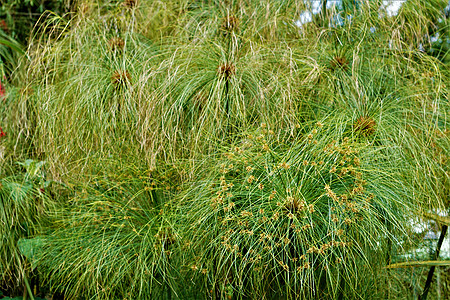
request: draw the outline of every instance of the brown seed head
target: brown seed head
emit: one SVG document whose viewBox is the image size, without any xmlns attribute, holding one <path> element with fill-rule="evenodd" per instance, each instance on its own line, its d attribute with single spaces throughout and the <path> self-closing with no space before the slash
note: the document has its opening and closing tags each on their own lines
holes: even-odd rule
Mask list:
<svg viewBox="0 0 450 300">
<path fill-rule="evenodd" d="M 239 19 L 233 16 L 225 16 L 222 21 L 221 28 L 225 33 L 226 34 L 237 30 L 239 26 Z"/>
<path fill-rule="evenodd" d="M 132 8 L 136 6 L 138 1 L 136 0 L 124 0 L 123 3 L 124 6 L 128 8 Z"/>
<path fill-rule="evenodd" d="M 306 208 L 306 204 L 303 200 L 301 201 L 293 197 L 289 197 L 291 196 L 287 197 L 287 201 L 284 206 L 289 212 L 295 212 L 304 210 Z"/>
<path fill-rule="evenodd" d="M 123 39 L 118 37 L 113 37 L 115 38 L 111 38 L 108 42 L 109 47 L 111 50 L 112 51 L 122 51 L 124 48 L 124 44 L 125 44 Z"/>
<path fill-rule="evenodd" d="M 131 82 L 131 76 L 128 71 L 124 70 L 117 70 L 112 74 L 111 78 L 112 82 L 116 87 L 123 86 L 127 84 L 127 82 Z"/>
<path fill-rule="evenodd" d="M 344 57 L 336 56 L 331 60 L 330 64 L 331 68 L 333 71 L 339 69 L 347 70 L 349 65 L 349 63 L 347 59 Z"/>
<path fill-rule="evenodd" d="M 376 128 L 376 124 L 375 120 L 371 117 L 366 116 L 362 116 L 357 119 L 353 126 L 354 127 L 354 131 L 359 133 L 360 134 L 365 136 L 369 136 L 375 133 Z"/>
<path fill-rule="evenodd" d="M 229 63 L 225 63 L 221 65 L 220 65 L 218 69 L 218 73 L 223 76 L 227 79 L 231 77 L 231 76 L 235 74 L 235 67 L 233 64 Z"/>
</svg>

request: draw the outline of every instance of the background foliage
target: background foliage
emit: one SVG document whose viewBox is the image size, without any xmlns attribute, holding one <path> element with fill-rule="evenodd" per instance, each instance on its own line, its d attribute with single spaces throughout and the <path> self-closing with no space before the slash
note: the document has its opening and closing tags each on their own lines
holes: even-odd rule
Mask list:
<svg viewBox="0 0 450 300">
<path fill-rule="evenodd" d="M 27 286 L 36 286 L 34 293 L 80 299 L 151 298 L 212 299 L 335 298 L 393 299 L 417 294 L 422 280 L 405 281 L 408 272 L 386 270 L 385 266 L 416 246 L 419 238 L 411 234 L 410 218 L 421 218 L 425 212 L 449 210 L 448 56 L 444 40 L 449 33 L 444 1 L 409 0 L 395 17 L 380 16 L 382 1 L 359 1 L 357 6 L 345 1 L 314 16 L 313 21 L 299 25 L 294 22 L 309 6 L 301 1 L 186 1 L 80 1 L 7 1 L 2 8 L 11 30 L 5 38 L 5 51 L 0 53 L 10 70 L 0 104 L 0 124 L 5 133 L 0 136 L 1 204 L 3 208 L 0 223 L 5 224 L 0 252 L 5 258 L 0 265 L 2 288 L 11 296 Z M 24 41 L 11 18 L 25 7 L 30 12 L 54 11 L 40 16 L 28 41 L 25 54 L 12 38 Z M 439 32 L 437 41 L 430 40 Z"/>
</svg>

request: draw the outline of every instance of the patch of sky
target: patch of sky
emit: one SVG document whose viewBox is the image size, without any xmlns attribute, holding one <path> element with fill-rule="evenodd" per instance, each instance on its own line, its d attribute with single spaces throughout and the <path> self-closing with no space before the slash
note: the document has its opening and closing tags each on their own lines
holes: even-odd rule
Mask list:
<svg viewBox="0 0 450 300">
<path fill-rule="evenodd" d="M 438 31 L 435 35 L 430 37 L 430 41 L 433 43 L 437 42 L 439 39 L 439 33 Z"/>
<path fill-rule="evenodd" d="M 304 12 L 300 14 L 299 19 L 295 21 L 296 25 L 301 28 L 303 25 L 308 23 L 312 21 L 313 19 L 313 15 L 319 14 L 321 12 L 322 6 L 322 1 L 310 0 L 304 0 L 304 2 L 307 8 Z M 326 8 L 329 9 L 335 7 L 339 9 L 342 9 L 342 0 L 328 0 L 326 4 Z"/>
<path fill-rule="evenodd" d="M 383 4 L 381 8 L 383 12 L 384 10 L 389 18 L 397 15 L 403 3 L 407 1 L 408 0 L 386 0 L 388 1 L 383 1 Z"/>
<path fill-rule="evenodd" d="M 405 258 L 412 259 L 417 259 L 421 256 L 427 256 L 431 249 L 433 253 L 440 235 L 441 227 L 437 225 L 435 221 L 432 220 L 422 219 L 418 217 L 414 217 L 409 219 L 410 223 L 409 225 L 411 230 L 416 234 L 423 236 L 423 241 L 421 246 L 405 254 Z M 448 233 L 443 242 L 441 248 L 440 254 L 440 258 L 445 259 L 450 259 L 450 236 Z M 443 217 L 449 217 L 449 213 L 443 210 L 435 210 L 433 211 L 429 211 L 429 213 Z"/>
<path fill-rule="evenodd" d="M 321 12 L 323 0 L 303 0 L 307 8 L 304 12 L 300 13 L 299 19 L 293 22 L 300 28 L 305 24 L 310 23 L 313 19 L 313 15 L 319 14 Z M 390 17 L 397 15 L 403 3 L 408 0 L 384 0 L 380 8 L 380 18 L 387 16 Z M 335 9 L 336 13 L 331 19 L 330 26 L 343 26 L 345 19 L 341 15 L 343 7 L 342 0 L 328 0 L 326 4 L 327 9 Z M 347 20 L 351 22 L 352 16 L 350 13 L 347 17 L 346 15 Z M 365 0 L 354 1 L 355 5 L 359 2 Z M 450 0 L 449 2 L 449 10 L 450 8 Z M 375 32 L 375 27 L 372 32 Z"/>
</svg>

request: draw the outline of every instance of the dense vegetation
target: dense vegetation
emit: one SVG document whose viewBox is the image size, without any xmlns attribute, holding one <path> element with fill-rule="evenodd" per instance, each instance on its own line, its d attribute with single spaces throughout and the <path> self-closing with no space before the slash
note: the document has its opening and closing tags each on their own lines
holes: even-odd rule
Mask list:
<svg viewBox="0 0 450 300">
<path fill-rule="evenodd" d="M 294 21 L 309 7 L 302 1 L 282 0 L 172 1 L 52 1 L 53 8 L 74 10 L 68 14 L 45 13 L 36 24 L 25 51 L 5 30 L 0 49 L 5 78 L 0 85 L 0 290 L 11 295 L 26 293 L 73 299 L 345 299 L 392 299 L 416 296 L 422 282 L 407 280 L 406 271 L 385 269 L 420 240 L 412 235 L 410 221 L 432 211 L 450 212 L 449 153 L 449 111 L 448 24 L 447 1 L 408 0 L 395 18 L 384 15 L 381 1 L 345 1 L 314 16 L 314 20 L 299 27 Z M 437 32 L 441 40 L 430 41 Z"/>
</svg>

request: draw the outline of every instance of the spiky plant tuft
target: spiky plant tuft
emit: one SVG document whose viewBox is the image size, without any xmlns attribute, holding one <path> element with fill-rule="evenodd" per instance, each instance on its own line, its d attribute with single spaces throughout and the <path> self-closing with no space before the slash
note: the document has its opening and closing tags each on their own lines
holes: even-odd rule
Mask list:
<svg viewBox="0 0 450 300">
<path fill-rule="evenodd" d="M 124 0 L 123 3 L 124 6 L 128 8 L 134 8 L 136 5 L 137 7 L 138 1 L 139 0 Z"/>
<path fill-rule="evenodd" d="M 226 79 L 228 79 L 235 75 L 236 69 L 234 64 L 226 62 L 227 63 L 221 64 L 218 68 L 218 73 Z"/>
<path fill-rule="evenodd" d="M 65 297 L 96 299 L 162 299 L 175 289 L 180 299 L 190 286 L 201 294 L 189 298 L 316 299 L 370 298 L 389 299 L 390 288 L 379 280 L 388 259 L 401 242 L 409 213 L 438 207 L 448 210 L 449 179 L 448 172 L 448 73 L 440 62 L 417 48 L 432 22 L 412 9 L 414 4 L 425 13 L 437 10 L 429 3 L 441 1 L 409 0 L 398 18 L 379 18 L 380 1 L 361 1 L 358 10 L 351 9 L 353 18 L 328 29 L 326 20 L 300 28 L 293 23 L 304 7 L 302 1 L 148 1 L 135 10 L 137 1 L 83 1 L 73 19 L 51 16 L 29 46 L 27 56 L 5 86 L 5 97 L 0 100 L 0 124 L 8 134 L 0 139 L 0 175 L 13 171 L 18 157 L 45 157 L 50 177 L 74 186 L 56 209 L 42 208 L 56 218 L 38 235 L 45 244 L 37 266 L 48 284 L 65 292 Z M 8 235 L 14 207 L 36 205 L 34 192 L 16 201 L 4 192 L 6 212 L 0 232 Z M 14 45 L 8 42 L 0 51 L 3 60 Z M 10 257 L 8 247 L 3 247 L 1 263 Z M 135 166 L 138 171 L 122 171 Z"/>
<path fill-rule="evenodd" d="M 43 245 L 36 252 L 36 264 L 45 274 L 42 279 L 55 291 L 60 291 L 69 297 L 82 297 L 100 299 L 110 299 L 120 295 L 127 295 L 131 298 L 157 298 L 165 291 L 171 294 L 176 284 L 173 280 L 176 271 L 172 265 L 175 261 L 175 249 L 179 239 L 171 220 L 166 218 L 169 207 L 165 202 L 167 181 L 162 181 L 156 171 L 140 170 L 121 166 L 120 162 L 116 162 L 116 173 L 105 177 L 101 174 L 92 177 L 92 183 L 86 186 L 74 187 L 75 193 L 67 200 L 71 209 L 65 208 L 57 210 L 51 216 L 54 226 L 49 234 L 40 237 Z"/>
<path fill-rule="evenodd" d="M 222 19 L 222 22 L 220 27 L 223 32 L 225 35 L 238 30 L 239 28 L 239 20 L 238 18 L 234 16 L 228 15 Z"/>
<path fill-rule="evenodd" d="M 374 134 L 376 130 L 376 122 L 372 117 L 368 116 L 360 116 L 355 122 L 353 126 L 354 131 L 361 135 L 366 136 L 370 136 Z"/>
<path fill-rule="evenodd" d="M 338 69 L 341 69 L 345 71 L 348 70 L 349 66 L 349 62 L 347 58 L 342 56 L 335 56 L 330 62 L 330 66 L 332 71 L 334 71 Z"/>
<path fill-rule="evenodd" d="M 328 126 L 304 128 L 310 133 L 286 144 L 278 140 L 264 128 L 244 137 L 209 164 L 220 167 L 213 169 L 207 168 L 198 181 L 186 193 L 181 202 L 184 209 L 179 213 L 185 225 L 183 235 L 192 253 L 190 264 L 192 276 L 205 280 L 205 290 L 213 291 L 216 297 L 226 296 L 229 289 L 238 295 L 248 295 L 252 297 L 271 297 L 271 291 L 282 291 L 287 299 L 308 298 L 338 298 L 343 294 L 349 297 L 355 293 L 367 293 L 367 281 L 376 280 L 376 261 L 382 258 L 394 234 L 404 235 L 401 225 L 404 221 L 404 206 L 413 207 L 415 202 L 407 200 L 408 190 L 391 175 L 400 173 L 400 165 L 393 163 L 398 157 L 390 157 L 381 164 L 373 159 L 383 149 L 362 144 L 348 136 L 336 134 L 336 127 L 345 128 L 351 121 L 328 121 Z"/>
<path fill-rule="evenodd" d="M 131 83 L 131 77 L 130 73 L 126 70 L 116 70 L 111 76 L 111 80 L 115 87 L 118 88 L 126 86 L 126 85 Z"/>
<path fill-rule="evenodd" d="M 119 37 L 113 37 L 115 38 L 111 38 L 108 42 L 108 45 L 112 52 L 113 51 L 121 51 L 124 49 L 125 43 L 123 39 Z"/>
</svg>

